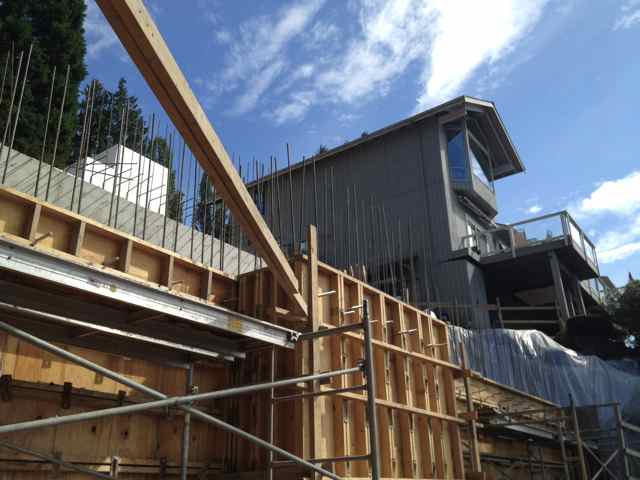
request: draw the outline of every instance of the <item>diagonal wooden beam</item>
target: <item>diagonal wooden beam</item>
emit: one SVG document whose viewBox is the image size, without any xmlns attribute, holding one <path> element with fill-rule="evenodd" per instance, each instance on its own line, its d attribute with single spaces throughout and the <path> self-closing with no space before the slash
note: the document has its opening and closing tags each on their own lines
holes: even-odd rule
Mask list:
<svg viewBox="0 0 640 480">
<path fill-rule="evenodd" d="M 307 314 L 307 305 L 299 290 L 298 282 L 285 256 L 262 217 L 231 161 L 228 154 L 165 42 L 142 0 L 96 0 L 102 11 L 166 112 L 230 209 L 247 236 L 254 244 L 258 253 L 266 262 L 282 287 L 293 300 L 294 306 L 302 313 Z"/>
</svg>

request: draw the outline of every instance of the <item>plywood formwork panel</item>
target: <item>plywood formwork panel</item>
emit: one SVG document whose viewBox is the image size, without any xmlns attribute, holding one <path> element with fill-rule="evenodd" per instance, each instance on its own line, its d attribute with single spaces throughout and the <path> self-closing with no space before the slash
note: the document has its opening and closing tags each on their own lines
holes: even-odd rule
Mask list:
<svg viewBox="0 0 640 480">
<path fill-rule="evenodd" d="M 3 186 L 0 190 L 0 236 L 4 236 L 66 259 L 71 259 L 124 274 L 131 278 L 141 280 L 155 286 L 164 286 L 176 293 L 204 299 L 209 302 L 227 307 L 234 307 L 235 280 L 217 269 L 196 263 L 177 254 L 53 205 Z"/>
<path fill-rule="evenodd" d="M 380 459 L 383 478 L 464 478 L 460 426 L 466 423 L 458 416 L 455 403 L 454 375 L 460 373 L 460 367 L 449 362 L 447 330 L 444 323 L 342 272 L 320 263 L 318 267 L 318 304 L 319 328 L 329 328 L 361 322 L 363 301 L 367 300 L 372 326 L 377 387 L 376 396 L 379 426 Z M 369 453 L 368 420 L 366 414 L 366 394 L 362 392 L 345 392 L 319 397 L 315 402 L 314 408 L 319 415 L 320 443 L 316 451 L 317 459 Z M 355 331 L 320 338 L 314 341 L 318 355 L 311 361 L 313 370 L 318 372 L 355 366 L 363 357 L 363 335 Z M 333 468 L 336 473 L 347 478 L 367 478 L 370 474 L 368 461 L 333 462 Z M 365 379 L 359 374 L 335 378 L 318 388 L 322 390 L 362 385 Z M 306 257 L 295 259 L 294 270 L 301 270 L 304 278 L 308 263 Z M 240 298 L 248 298 L 242 290 L 254 284 L 249 278 L 257 273 L 244 274 L 247 280 L 240 282 Z M 278 446 L 288 441 L 280 435 L 287 432 L 284 427 L 277 434 Z M 313 425 L 295 425 L 312 436 Z M 240 471 L 261 466 L 240 464 Z M 311 329 L 310 325 L 301 323 L 299 329 Z M 308 391 L 309 387 L 300 385 L 298 391 Z M 307 293 L 307 284 L 303 282 L 303 292 Z M 302 369 L 299 361 L 294 363 Z"/>
<path fill-rule="evenodd" d="M 140 394 L 84 368 L 60 359 L 29 344 L 4 334 L 0 334 L 0 369 L 3 375 L 11 377 L 9 398 L 4 396 L 0 404 L 0 418 L 3 424 L 73 414 L 126 402 L 146 400 Z M 114 456 L 128 459 L 129 464 L 147 465 L 145 472 L 158 474 L 161 462 L 176 466 L 180 462 L 183 422 L 183 416 L 175 412 L 170 414 L 148 412 L 141 414 L 112 417 L 11 434 L 6 439 L 14 444 L 50 455 L 61 452 L 65 461 L 82 461 L 104 465 L 106 469 Z M 172 396 L 184 394 L 186 389 L 186 370 L 76 347 L 61 345 L 73 353 L 125 375 L 134 380 Z M 200 422 L 192 423 L 190 459 L 195 464 L 220 463 L 224 457 L 225 433 Z M 51 474 L 51 466 L 37 463 L 12 463 L 6 460 L 34 459 L 3 449 L 0 456 L 4 461 L 0 463 L 0 478 L 37 479 L 41 469 L 44 478 Z M 228 386 L 228 368 L 221 364 L 195 366 L 194 383 L 205 392 Z M 206 410 L 216 412 L 221 408 L 221 401 L 199 405 Z M 61 393 L 66 382 L 72 388 L 67 405 Z M 144 467 L 136 471 L 145 473 Z M 133 478 L 124 474 L 121 478 Z"/>
</svg>

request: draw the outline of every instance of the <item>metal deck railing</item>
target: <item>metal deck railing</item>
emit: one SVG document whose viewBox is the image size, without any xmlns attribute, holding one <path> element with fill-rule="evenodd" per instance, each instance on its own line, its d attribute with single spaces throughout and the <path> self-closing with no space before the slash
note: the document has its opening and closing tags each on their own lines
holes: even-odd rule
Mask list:
<svg viewBox="0 0 640 480">
<path fill-rule="evenodd" d="M 510 252 L 514 258 L 530 247 L 562 241 L 567 245 L 573 245 L 597 273 L 599 270 L 595 246 L 567 211 L 562 211 L 502 226 L 489 230 L 480 230 L 461 238 L 461 247 L 472 249 L 482 257 L 486 257 Z"/>
</svg>

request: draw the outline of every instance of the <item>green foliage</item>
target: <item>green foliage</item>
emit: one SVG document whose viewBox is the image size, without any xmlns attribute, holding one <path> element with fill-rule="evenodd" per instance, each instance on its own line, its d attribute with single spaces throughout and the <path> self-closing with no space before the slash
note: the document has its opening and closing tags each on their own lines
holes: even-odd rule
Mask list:
<svg viewBox="0 0 640 480">
<path fill-rule="evenodd" d="M 117 89 L 113 92 L 107 90 L 100 81 L 94 80 L 92 98 L 89 111 L 87 111 L 87 100 L 90 93 L 91 84 L 86 85 L 84 89 L 77 120 L 78 127 L 75 140 L 75 158 L 79 157 L 79 148 L 84 130 L 89 136 L 89 155 L 94 156 L 115 144 L 120 143 L 133 150 L 140 151 L 141 146 L 148 151 L 152 142 L 144 143 L 145 136 L 148 132 L 148 127 L 144 121 L 143 116 L 136 97 L 129 95 L 125 78 L 120 78 Z M 161 163 L 165 164 L 162 160 L 155 160 Z"/>
<path fill-rule="evenodd" d="M 8 68 L 0 105 L 0 136 L 4 133 L 7 121 L 12 86 L 17 76 L 18 56 L 23 52 L 22 68 L 15 100 L 17 104 L 29 47 L 33 41 L 33 48 L 15 141 L 14 148 L 36 158 L 40 158 L 50 92 L 53 66 L 57 68 L 53 94 L 53 102 L 48 130 L 45 160 L 50 163 L 63 93 L 66 68 L 70 67 L 69 84 L 64 107 L 57 156 L 57 164 L 66 164 L 72 155 L 78 110 L 78 95 L 80 86 L 86 75 L 85 56 L 86 48 L 83 26 L 86 8 L 84 0 L 3 0 L 0 5 L 0 74 L 4 76 L 4 69 L 8 59 Z M 12 122 L 17 111 L 14 107 Z"/>
<path fill-rule="evenodd" d="M 614 315 L 618 323 L 627 328 L 631 331 L 636 333 L 640 333 L 640 280 L 635 280 L 631 279 L 627 284 L 617 299 Z"/>
</svg>

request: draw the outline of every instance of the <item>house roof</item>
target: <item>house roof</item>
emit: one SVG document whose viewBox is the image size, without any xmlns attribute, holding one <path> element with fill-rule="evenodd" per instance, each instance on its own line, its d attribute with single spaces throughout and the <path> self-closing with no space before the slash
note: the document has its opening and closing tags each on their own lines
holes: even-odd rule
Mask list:
<svg viewBox="0 0 640 480">
<path fill-rule="evenodd" d="M 492 150 L 496 152 L 496 167 L 494 171 L 494 178 L 498 179 L 525 171 L 524 165 L 493 102 L 466 96 L 461 96 L 454 99 L 378 130 L 364 136 L 341 145 L 315 156 L 316 163 L 332 157 L 346 151 L 360 146 L 396 131 L 416 124 L 425 119 L 436 116 L 442 116 L 459 111 L 479 115 L 488 132 L 488 137 L 493 138 Z M 275 172 L 275 176 L 288 172 L 288 166 Z M 303 163 L 299 162 L 291 166 L 292 171 L 302 167 Z M 266 175 L 262 180 L 268 178 L 272 175 Z M 250 186 L 256 182 L 249 182 Z"/>
</svg>

